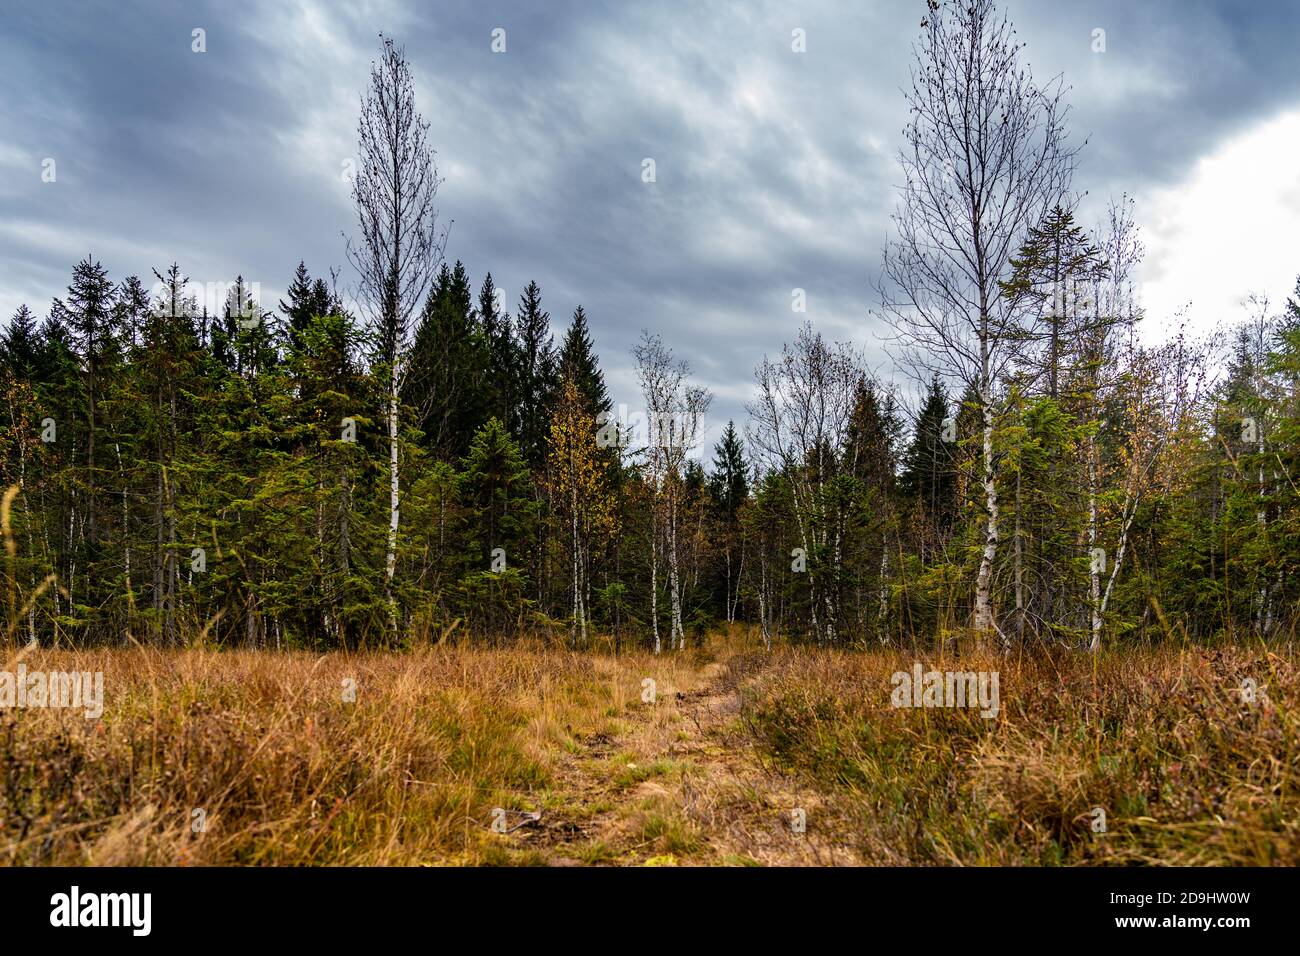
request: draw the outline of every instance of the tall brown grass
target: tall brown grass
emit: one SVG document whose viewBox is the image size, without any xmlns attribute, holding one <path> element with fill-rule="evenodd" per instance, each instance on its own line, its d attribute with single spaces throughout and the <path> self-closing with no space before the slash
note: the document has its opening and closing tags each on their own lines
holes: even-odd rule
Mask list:
<svg viewBox="0 0 1300 956">
<path fill-rule="evenodd" d="M 493 808 L 525 810 L 545 797 L 553 762 L 577 733 L 599 732 L 639 694 L 640 666 L 610 667 L 603 658 L 557 650 L 518 648 L 505 653 L 448 647 L 403 654 L 312 655 L 151 649 L 21 653 L 28 670 L 104 671 L 105 709 L 101 720 L 87 720 L 80 709 L 0 709 L 0 859 L 12 864 L 379 864 L 474 863 L 491 858 Z M 355 703 L 344 700 L 347 680 L 355 681 Z"/>
<path fill-rule="evenodd" d="M 958 661 L 921 660 L 929 669 L 999 671 L 1002 713 L 987 721 L 972 710 L 892 708 L 890 675 L 913 667 L 913 654 L 782 651 L 761 666 L 744 691 L 744 723 L 767 756 L 838 796 L 852 819 L 845 836 L 868 863 L 1034 865 L 1068 864 L 1293 865 L 1300 861 L 1300 783 L 1297 746 L 1297 668 L 1292 651 L 1221 649 L 1113 650 L 1094 657 L 1065 653 L 1019 658 L 965 655 Z M 1252 704 L 1242 689 L 1248 678 L 1262 691 Z"/>
<path fill-rule="evenodd" d="M 771 834 L 786 829 L 791 800 L 819 794 L 807 823 L 817 846 L 845 848 L 834 860 L 884 864 L 1294 864 L 1300 861 L 1300 793 L 1297 789 L 1296 664 L 1291 649 L 1150 649 L 1008 657 L 963 653 L 959 659 L 920 658 L 926 668 L 999 671 L 1001 714 L 992 721 L 964 709 L 893 709 L 890 675 L 912 667 L 912 653 L 784 648 L 762 652 L 756 635 L 711 638 L 708 649 L 660 657 L 526 646 L 494 651 L 450 646 L 357 655 L 154 649 L 8 652 L 5 669 L 103 671 L 106 709 L 97 721 L 69 709 L 0 709 L 0 861 L 21 865 L 388 865 L 638 861 L 665 852 L 684 863 L 771 860 Z M 495 809 L 545 812 L 552 825 L 582 824 L 571 846 L 501 837 L 490 828 Z M 641 702 L 641 680 L 651 674 L 658 680 L 659 707 Z M 711 723 L 689 709 L 706 692 Z M 1262 693 L 1252 704 L 1241 693 L 1248 677 Z M 769 836 L 765 847 L 741 845 L 749 833 Z M 747 815 L 744 826 L 728 826 L 728 813 Z M 1105 813 L 1105 832 L 1095 832 L 1097 807 Z"/>
</svg>

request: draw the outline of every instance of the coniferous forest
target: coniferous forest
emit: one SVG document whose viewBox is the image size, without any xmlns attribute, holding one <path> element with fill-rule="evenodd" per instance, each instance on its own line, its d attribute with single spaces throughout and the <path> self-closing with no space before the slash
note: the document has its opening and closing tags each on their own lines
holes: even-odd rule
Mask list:
<svg viewBox="0 0 1300 956">
<path fill-rule="evenodd" d="M 200 634 L 213 644 L 271 648 L 383 647 L 445 635 L 496 644 L 521 635 L 545 635 L 585 647 L 596 632 L 655 649 L 685 646 L 722 621 L 757 625 L 763 637 L 839 645 L 933 643 L 971 625 L 989 527 L 983 431 L 989 421 L 998 527 L 988 586 L 997 641 L 1067 646 L 1292 636 L 1300 600 L 1300 392 L 1300 293 L 1207 339 L 1143 345 L 1125 279 L 1142 247 L 1127 204 L 1092 233 L 1057 206 L 1009 259 L 1002 295 L 1025 304 L 1022 323 L 1005 329 L 1006 366 L 982 399 L 978 384 L 930 376 L 909 414 L 898 383 L 873 377 L 858 352 L 804 325 L 756 371 L 750 421 L 729 424 L 711 449 L 699 443 L 709 396 L 671 345 L 649 332 L 635 354 L 645 412 L 614 406 L 582 305 L 556 304 L 557 322 L 534 281 L 508 310 L 487 266 L 478 280 L 461 261 L 440 263 L 414 317 L 398 400 L 399 520 L 392 577 L 385 575 L 390 517 L 385 360 L 373 329 L 341 304 L 335 283 L 300 264 L 282 302 L 254 302 L 239 276 L 230 281 L 225 309 L 212 316 L 186 298 L 184 266 L 172 263 L 150 277 L 116 276 L 92 255 L 73 265 L 67 289 L 39 316 L 25 305 L 11 318 L 0 348 L 7 417 L 3 463 L 14 543 L 8 613 L 16 636 L 45 645 L 186 644 Z M 1042 292 L 1047 276 L 1078 278 L 1064 306 Z"/>
<path fill-rule="evenodd" d="M 1098 182 L 1063 79 L 1035 80 L 1019 33 L 995 0 L 924 0 L 901 90 L 907 124 L 888 135 L 893 180 L 882 248 L 862 252 L 860 325 L 851 336 L 808 304 L 821 290 L 792 287 L 776 334 L 738 392 L 698 341 L 594 307 L 539 248 L 534 278 L 510 289 L 494 277 L 520 270 L 466 254 L 439 204 L 476 175 L 505 190 L 521 181 L 444 158 L 420 77 L 441 68 L 380 33 L 355 112 L 355 157 L 343 164 L 350 205 L 334 261 L 309 261 L 287 221 L 270 224 L 298 264 L 292 275 L 197 280 L 204 262 L 122 262 L 89 248 L 45 300 L 20 305 L 0 332 L 0 473 L 6 669 L 0 670 L 0 859 L 11 865 L 491 865 L 1274 866 L 1300 863 L 1295 641 L 1300 623 L 1300 248 L 1284 299 L 1255 295 L 1209 329 L 1143 295 L 1170 257 L 1151 263 L 1143 193 Z M 1070 890 L 1034 886 L 1004 893 L 1053 918 Z M 633 188 L 662 186 L 648 157 Z M 990 905 L 1004 885 L 963 886 Z M 931 898 L 893 886 L 880 900 Z M 801 56 L 809 35 L 776 36 Z"/>
</svg>

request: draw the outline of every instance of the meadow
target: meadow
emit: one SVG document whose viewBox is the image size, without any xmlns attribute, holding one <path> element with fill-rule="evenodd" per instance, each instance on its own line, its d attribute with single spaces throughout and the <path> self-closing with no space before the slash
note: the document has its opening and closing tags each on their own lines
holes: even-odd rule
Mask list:
<svg viewBox="0 0 1300 956">
<path fill-rule="evenodd" d="M 441 644 L 394 652 L 308 654 L 200 649 L 7 650 L 5 670 L 103 672 L 105 712 L 94 720 L 71 708 L 0 708 L 0 859 L 10 865 L 1293 865 L 1300 861 L 1300 792 L 1297 788 L 1296 662 L 1292 646 L 1128 648 L 1088 655 L 1042 652 L 1019 655 L 780 646 L 766 652 L 756 632 L 736 627 L 683 652 L 658 655 L 520 644 L 505 651 Z M 898 708 L 891 705 L 891 676 L 916 664 L 999 674 L 1001 703 L 995 720 L 969 708 Z"/>
</svg>

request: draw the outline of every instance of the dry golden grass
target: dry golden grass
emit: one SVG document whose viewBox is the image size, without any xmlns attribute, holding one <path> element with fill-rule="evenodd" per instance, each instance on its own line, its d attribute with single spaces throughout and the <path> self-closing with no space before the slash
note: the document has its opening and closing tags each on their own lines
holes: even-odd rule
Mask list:
<svg viewBox="0 0 1300 956">
<path fill-rule="evenodd" d="M 762 654 L 751 636 L 736 633 L 684 654 L 614 656 L 526 646 L 500 651 L 446 647 L 348 656 L 146 649 L 25 653 L 28 670 L 104 671 L 105 711 L 97 721 L 75 709 L 0 710 L 0 859 L 11 864 L 175 865 L 674 864 L 1029 864 L 1078 863 L 1293 864 L 1300 860 L 1300 797 L 1296 789 L 1295 658 L 1247 650 L 1106 652 L 1098 657 L 920 659 L 929 667 L 1000 671 L 1002 715 L 990 722 L 969 711 L 890 709 L 890 674 L 911 668 L 912 654 L 784 649 Z M 1266 688 L 1268 701 L 1248 706 L 1237 691 L 1244 676 Z M 1090 811 L 1105 808 L 1107 833 L 1092 833 Z M 791 833 L 790 813 L 805 810 L 807 833 Z M 496 807 L 506 809 L 509 834 L 491 829 Z M 646 676 L 657 681 L 655 704 L 640 699 Z M 343 700 L 347 679 L 356 680 L 356 702 Z"/>
<path fill-rule="evenodd" d="M 445 648 L 412 653 L 314 656 L 249 652 L 118 650 L 27 654 L 28 670 L 104 671 L 106 708 L 100 721 L 87 720 L 80 710 L 34 709 L 0 711 L 0 829 L 6 862 L 26 864 L 408 864 L 479 861 L 490 842 L 492 808 L 528 809 L 547 792 L 554 762 L 576 734 L 606 731 L 633 700 L 640 705 L 640 670 L 631 656 L 612 669 L 603 658 L 554 650 L 518 649 L 508 653 Z M 355 703 L 343 700 L 346 679 L 356 681 Z M 203 810 L 207 829 L 194 833 L 194 810 Z M 676 661 L 656 661 L 655 673 L 671 672 Z"/>
<path fill-rule="evenodd" d="M 1017 658 L 965 656 L 959 661 L 920 660 L 938 670 L 998 670 L 1002 715 L 988 722 L 970 710 L 890 708 L 890 674 L 912 667 L 912 654 L 785 651 L 774 656 L 745 690 L 744 720 L 766 754 L 838 796 L 838 805 L 852 816 L 852 840 L 863 861 L 886 864 L 1033 864 L 1295 865 L 1300 859 L 1300 780 L 1297 776 L 1297 671 L 1293 654 L 1225 647 L 1216 649 L 1110 651 L 1093 658 L 1066 654 Z M 1267 694 L 1251 704 L 1243 700 L 1242 683 L 1249 677 Z M 1105 833 L 1093 832 L 1094 807 L 1105 812 Z"/>
</svg>

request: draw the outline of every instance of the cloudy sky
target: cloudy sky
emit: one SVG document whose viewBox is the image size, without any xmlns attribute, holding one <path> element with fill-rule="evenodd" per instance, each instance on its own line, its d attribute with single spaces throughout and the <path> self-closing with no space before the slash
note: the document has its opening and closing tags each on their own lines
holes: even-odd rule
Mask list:
<svg viewBox="0 0 1300 956">
<path fill-rule="evenodd" d="M 345 265 L 343 236 L 355 223 L 343 170 L 355 151 L 358 100 L 383 31 L 407 47 L 444 181 L 439 209 L 450 226 L 449 258 L 463 260 L 476 286 L 489 269 L 512 305 L 528 279 L 538 280 L 558 336 L 578 303 L 586 308 L 615 399 L 637 407 L 629 350 L 643 328 L 660 333 L 715 393 L 714 424 L 743 417 L 755 363 L 794 334 L 791 289 L 806 289 L 809 319 L 831 338 L 854 340 L 888 376 L 873 286 L 900 178 L 895 159 L 906 114 L 901 93 L 924 5 L 920 0 L 628 3 L 353 0 L 349 2 L 37 3 L 0 2 L 0 317 L 26 302 L 42 317 L 76 261 L 91 252 L 118 278 L 134 273 L 145 279 L 174 260 L 197 282 L 222 282 L 241 272 L 273 304 L 302 258 L 314 275 Z M 1300 72 L 1295 63 L 1300 4 L 1186 0 L 1007 0 L 1037 78 L 1062 74 L 1071 88 L 1073 138 L 1087 141 L 1075 181 L 1087 220 L 1111 195 L 1132 194 L 1148 251 L 1142 291 L 1152 335 L 1161 333 L 1185 304 L 1193 328 L 1211 329 L 1242 314 L 1241 299 L 1255 291 L 1283 300 L 1300 272 Z M 806 32 L 806 53 L 791 50 L 795 29 Z M 646 158 L 655 160 L 656 182 L 641 181 Z M 505 53 L 491 50 L 497 28 L 505 30 Z M 195 29 L 203 29 L 206 52 L 193 52 Z"/>
</svg>

